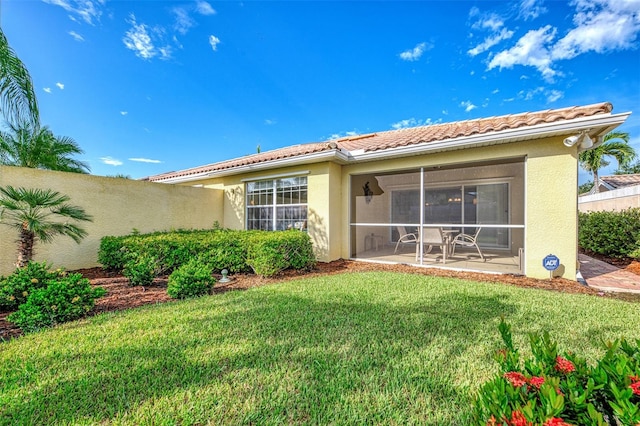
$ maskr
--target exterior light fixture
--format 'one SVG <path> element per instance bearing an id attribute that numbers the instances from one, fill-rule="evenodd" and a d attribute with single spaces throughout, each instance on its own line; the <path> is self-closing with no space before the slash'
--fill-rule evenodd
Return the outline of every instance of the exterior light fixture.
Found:
<path id="1" fill-rule="evenodd" d="M 593 140 L 587 135 L 588 130 L 583 130 L 580 134 L 568 137 L 563 140 L 564 145 L 567 147 L 571 147 L 579 143 L 581 149 L 587 149 L 593 147 Z"/>

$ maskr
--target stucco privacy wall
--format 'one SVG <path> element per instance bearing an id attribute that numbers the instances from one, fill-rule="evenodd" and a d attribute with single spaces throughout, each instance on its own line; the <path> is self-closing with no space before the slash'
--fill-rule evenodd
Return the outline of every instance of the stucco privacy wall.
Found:
<path id="1" fill-rule="evenodd" d="M 0 166 L 0 186 L 6 186 L 51 189 L 67 195 L 71 198 L 70 203 L 84 208 L 86 212 L 93 216 L 93 222 L 87 222 L 82 225 L 89 235 L 79 244 L 67 237 L 57 237 L 52 244 L 37 243 L 35 260 L 53 263 L 53 267 L 64 267 L 69 270 L 97 266 L 97 253 L 101 237 L 107 235 L 126 235 L 136 229 L 142 233 L 182 228 L 211 228 L 216 221 L 223 224 L 223 190 L 197 188 L 121 179 L 4 166 Z M 7 275 L 15 269 L 17 231 L 6 226 L 0 226 L 0 275 Z"/>
<path id="2" fill-rule="evenodd" d="M 631 208 L 636 208 L 640 207 L 640 185 L 637 185 L 589 195 L 585 195 L 578 198 L 578 208 L 580 212 L 599 211 L 619 211 Z"/>
<path id="3" fill-rule="evenodd" d="M 308 210 L 307 231 L 312 241 L 316 257 L 321 261 L 330 261 L 340 258 L 340 242 L 342 238 L 341 198 L 340 166 L 333 163 L 325 162 L 286 168 L 278 168 L 264 171 L 198 181 L 198 185 L 202 185 L 206 188 L 224 189 L 224 204 L 223 223 L 226 228 L 235 229 L 245 229 L 245 182 L 255 180 L 262 180 L 285 176 L 289 174 L 300 174 L 307 177 L 308 191 Z"/>
<path id="4" fill-rule="evenodd" d="M 408 169 L 441 165 L 460 165 L 497 159 L 525 158 L 525 274 L 530 277 L 549 278 L 549 272 L 542 267 L 542 259 L 551 252 L 560 258 L 562 265 L 557 274 L 569 279 L 576 280 L 577 244 L 576 205 L 577 193 L 577 147 L 568 148 L 563 145 L 561 137 L 431 154 L 350 165 L 342 167 L 342 194 L 343 200 L 341 216 L 346 223 L 349 213 L 349 204 L 347 200 L 349 196 L 350 175 Z M 342 238 L 341 257 L 349 258 L 349 237 Z"/>

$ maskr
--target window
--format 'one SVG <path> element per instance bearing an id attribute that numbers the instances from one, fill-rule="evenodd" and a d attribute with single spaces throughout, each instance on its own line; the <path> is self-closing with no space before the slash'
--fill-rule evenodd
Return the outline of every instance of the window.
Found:
<path id="1" fill-rule="evenodd" d="M 293 228 L 306 229 L 307 211 L 307 177 L 292 177 L 280 179 L 257 181 L 247 183 L 247 230 L 284 230 Z"/>

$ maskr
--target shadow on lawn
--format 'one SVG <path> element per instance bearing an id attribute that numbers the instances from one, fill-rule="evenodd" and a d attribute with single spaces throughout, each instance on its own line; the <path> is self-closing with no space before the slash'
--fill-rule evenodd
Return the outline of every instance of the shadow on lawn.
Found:
<path id="1" fill-rule="evenodd" d="M 11 401 L 6 398 L 0 419 L 5 423 L 105 422 L 117 418 L 132 422 L 153 423 L 156 415 L 182 423 L 221 422 L 318 423 L 343 423 L 357 417 L 365 422 L 384 422 L 391 411 L 394 422 L 429 422 L 435 411 L 445 412 L 439 422 L 462 424 L 466 422 L 472 397 L 467 386 L 456 382 L 461 356 L 489 338 L 498 341 L 495 327 L 502 315 L 513 315 L 517 308 L 504 297 L 448 293 L 436 298 L 400 302 L 392 297 L 379 303 L 368 303 L 357 294 L 331 293 L 319 300 L 305 295 L 270 290 L 201 301 L 176 318 L 171 313 L 187 305 L 154 308 L 166 317 L 165 328 L 180 327 L 180 333 L 122 341 L 115 350 L 75 352 L 72 346 L 64 356 L 40 362 L 53 369 L 69 367 L 77 372 L 64 374 L 71 380 L 40 383 L 36 374 L 14 372 L 28 397 Z M 484 364 L 492 366 L 492 353 L 483 353 Z M 181 391 L 186 391 L 173 401 L 165 401 Z M 69 333 L 83 333 L 83 326 Z"/>

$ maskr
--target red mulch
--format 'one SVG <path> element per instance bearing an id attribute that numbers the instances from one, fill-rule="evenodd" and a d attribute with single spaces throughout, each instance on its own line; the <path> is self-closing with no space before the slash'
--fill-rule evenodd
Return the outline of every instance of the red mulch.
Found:
<path id="1" fill-rule="evenodd" d="M 361 271 L 391 271 L 434 276 L 454 277 L 477 281 L 490 282 L 569 293 L 589 294 L 603 296 L 600 291 L 582 285 L 577 282 L 561 278 L 542 280 L 513 275 L 502 275 L 451 271 L 434 268 L 422 268 L 403 265 L 382 264 L 341 260 L 327 263 L 318 263 L 314 270 L 307 272 L 286 271 L 274 278 L 262 278 L 252 274 L 236 274 L 230 283 L 224 284 L 217 283 L 214 289 L 214 294 L 234 290 L 243 290 L 258 286 L 305 277 Z M 126 278 L 119 274 L 96 268 L 75 271 L 89 279 L 92 285 L 100 286 L 107 290 L 107 295 L 97 300 L 91 314 L 128 309 L 148 304 L 165 303 L 173 300 L 166 294 L 167 276 L 155 279 L 153 285 L 147 287 L 129 286 Z M 5 320 L 8 313 L 0 313 L 0 340 L 13 338 L 22 334 L 21 330 Z M 640 263 L 628 261 L 626 265 L 617 265 L 640 275 Z M 608 294 L 604 297 L 619 297 Z"/>

